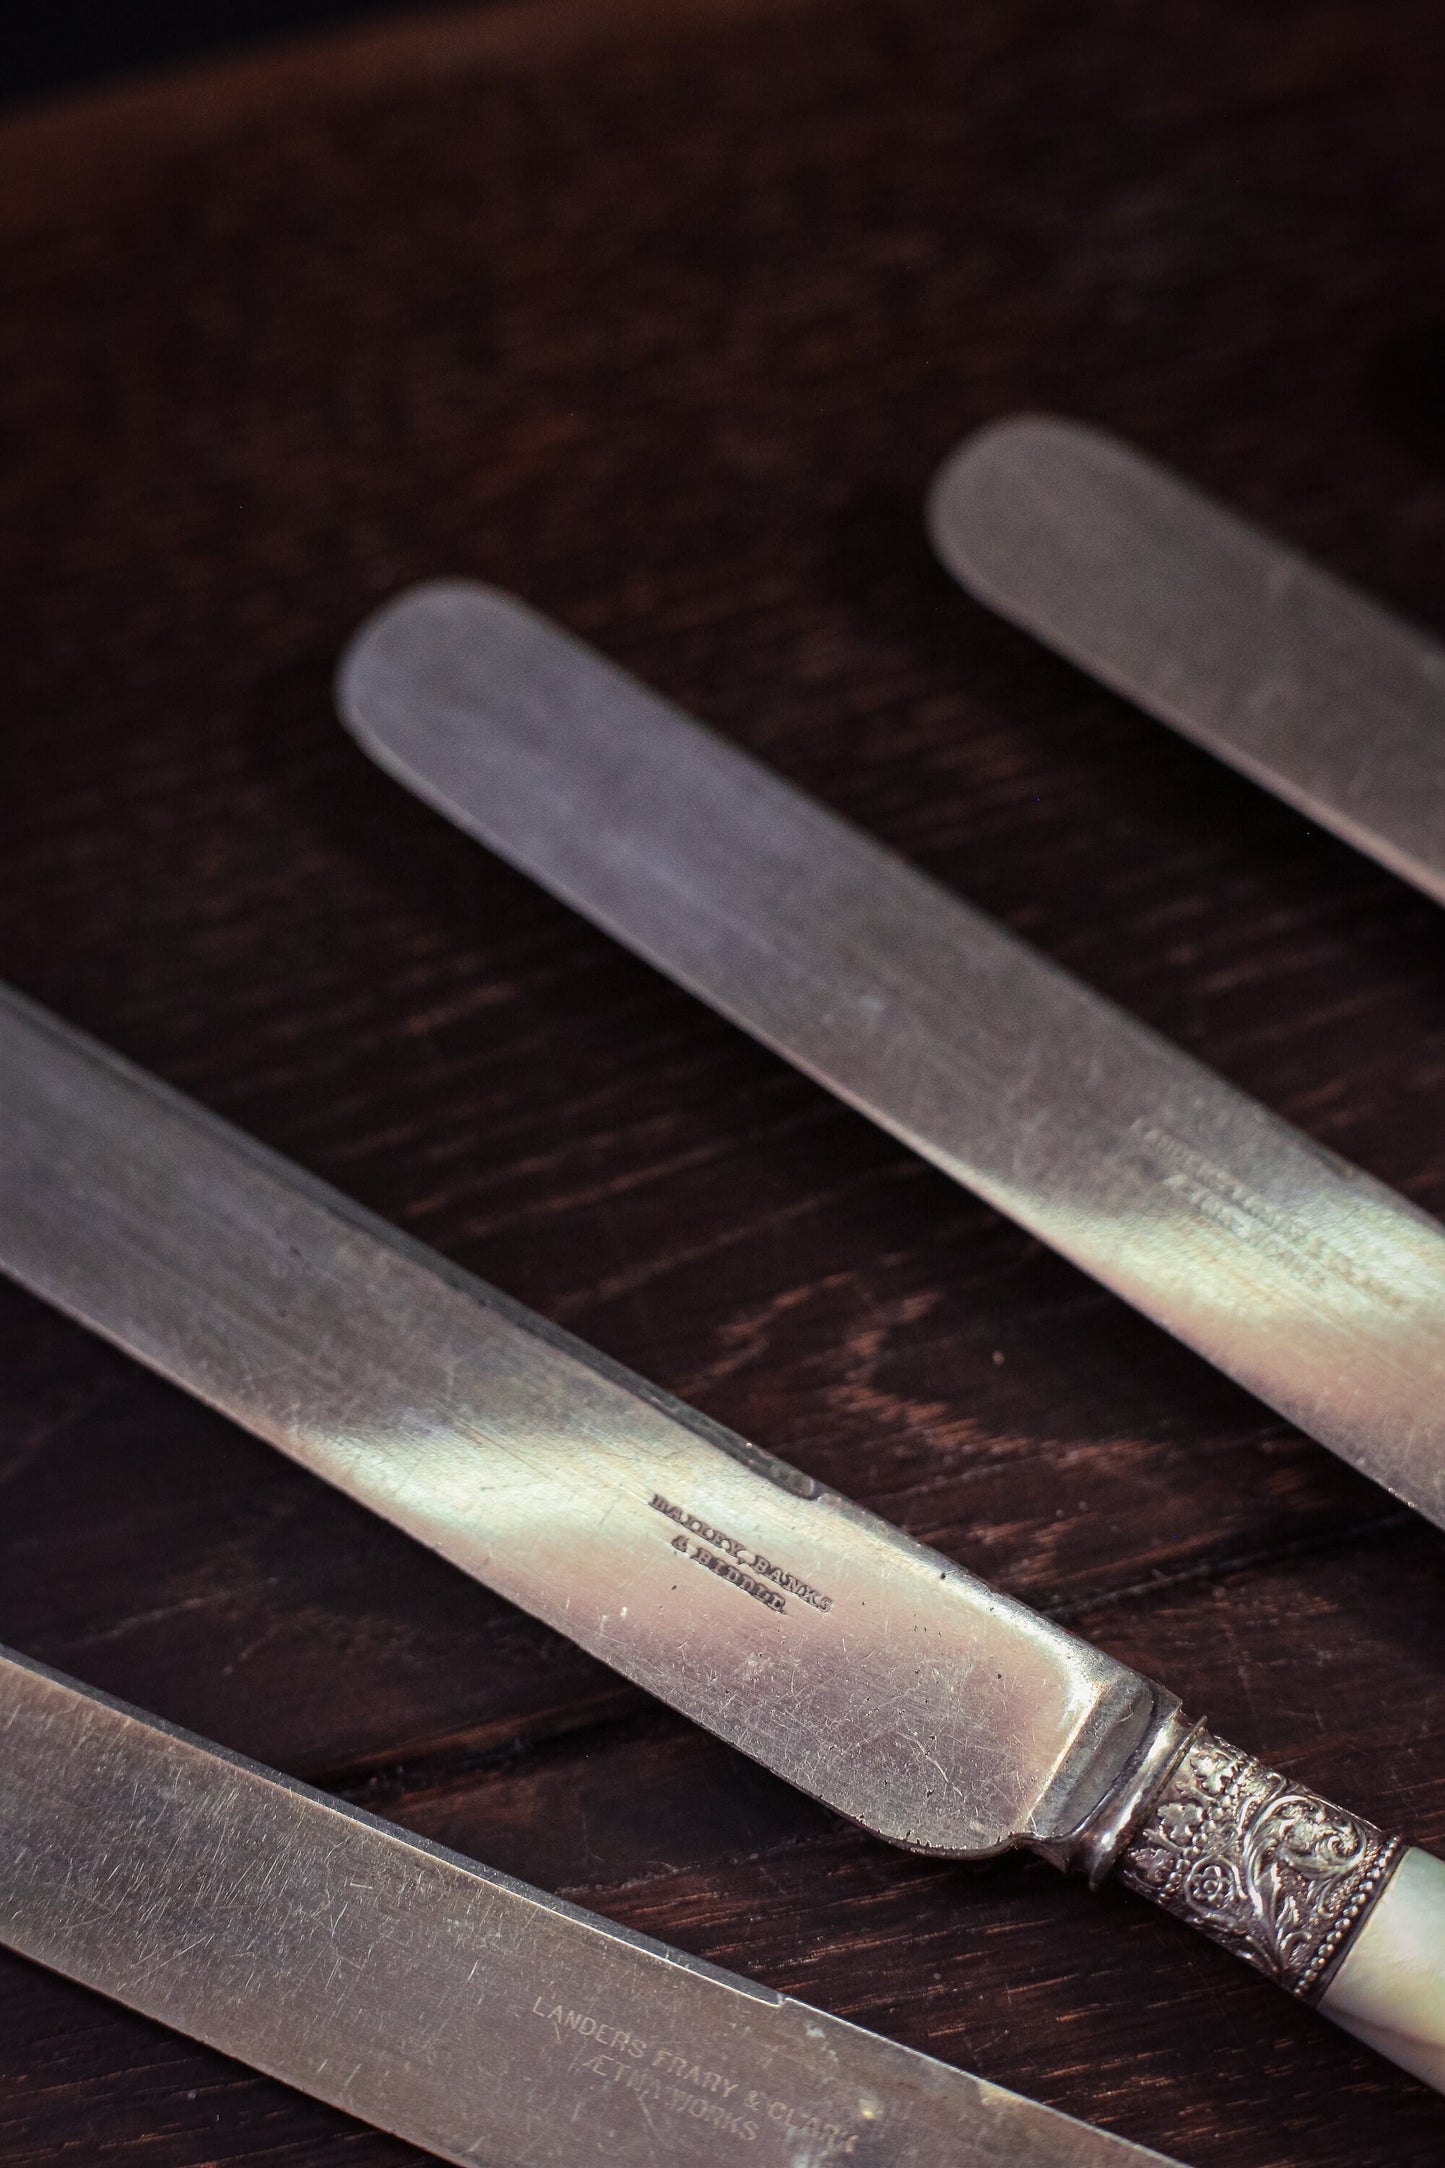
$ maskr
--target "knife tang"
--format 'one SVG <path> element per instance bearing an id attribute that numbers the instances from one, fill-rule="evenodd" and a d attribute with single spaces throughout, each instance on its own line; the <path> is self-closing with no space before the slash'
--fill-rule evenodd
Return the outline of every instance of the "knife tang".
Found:
<path id="1" fill-rule="evenodd" d="M 991 424 L 960 445 L 941 467 L 929 493 L 928 521 L 936 553 L 961 584 L 989 606 L 1431 896 L 1445 902 L 1445 647 L 1107 433 L 1052 416 L 1020 416 Z"/>
<path id="2" fill-rule="evenodd" d="M 816 2168 L 833 2161 L 907 2168 L 1169 2168 L 1161 2157 L 541 1893 L 0 1649 L 0 1941 L 30 1958 L 450 2161 L 476 2168 L 678 2168 L 745 2158 L 777 2168 Z"/>
<path id="3" fill-rule="evenodd" d="M 1432 1218 L 1298 1132 L 997 925 L 511 598 L 464 583 L 438 583 L 402 594 L 359 631 L 343 660 L 337 691 L 344 718 L 367 752 L 418 795 L 1127 1300 L 1333 1450 L 1445 1526 L 1445 1231 Z"/>

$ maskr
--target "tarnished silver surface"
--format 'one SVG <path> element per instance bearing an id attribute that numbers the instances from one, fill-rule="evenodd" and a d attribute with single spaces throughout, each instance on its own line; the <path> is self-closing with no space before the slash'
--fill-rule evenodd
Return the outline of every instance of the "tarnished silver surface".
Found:
<path id="1" fill-rule="evenodd" d="M 382 610 L 354 639 L 339 675 L 341 710 L 365 749 L 419 795 L 1124 1297 L 1345 1458 L 1445 1525 L 1445 1230 L 1397 1195 L 1324 1150 L 922 875 L 507 596 L 449 582 L 413 590 Z"/>
<path id="2" fill-rule="evenodd" d="M 811 1794 L 882 1836 L 922 1852 L 979 1857 L 1025 1841 L 1098 1871 L 1100 1829 L 1177 1704 L 1132 1671 L 547 1325 L 13 994 L 0 994 L 0 1267 Z"/>
<path id="3" fill-rule="evenodd" d="M 1177 1872 L 1160 1851 L 1178 1832 L 1152 1811 L 1191 1736 L 1174 1696 L 568 1338 L 14 994 L 0 989 L 0 1265 L 19 1279 L 817 1797 L 892 1841 L 927 1852 L 978 1857 L 1020 1841 L 1098 1883 L 1128 1847 L 1134 1885 L 1203 1925 L 1191 1854 Z M 1322 1929 L 1338 1955 L 1348 1930 L 1333 1885 L 1321 1892 Z M 1292 1899 L 1306 1936 L 1308 1883 L 1297 1878 Z"/>
<path id="4" fill-rule="evenodd" d="M 1199 1729 L 1116 1869 L 1122 1882 L 1206 1934 L 1300 1998 L 1318 2001 L 1359 1927 L 1405 1853 L 1401 1840 L 1279 1775 L 1251 1756 Z"/>
<path id="5" fill-rule="evenodd" d="M 929 497 L 929 523 L 937 553 L 960 581 L 985 602 L 1426 892 L 1445 902 L 1445 648 L 1117 440 L 1073 422 L 1027 415 L 992 425 L 961 445 L 940 470 Z"/>
<path id="6" fill-rule="evenodd" d="M 29 1957 L 449 2160 L 479 2168 L 667 2168 L 735 2160 L 801 2168 L 837 2161 L 895 2168 L 1139 2168 L 1162 2157 L 606 1922 L 0 1651 L 0 1940 Z"/>

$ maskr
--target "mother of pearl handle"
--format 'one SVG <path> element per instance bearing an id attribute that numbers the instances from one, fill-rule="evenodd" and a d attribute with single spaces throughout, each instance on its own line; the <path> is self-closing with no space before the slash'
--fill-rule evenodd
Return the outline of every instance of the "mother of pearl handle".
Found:
<path id="1" fill-rule="evenodd" d="M 1445 2091 L 1445 1863 L 1418 1849 L 1407 1849 L 1353 1938 L 1319 1997 L 1318 2008 L 1339 2025 L 1436 2088 Z"/>
<path id="2" fill-rule="evenodd" d="M 1398 2064 L 1445 2092 L 1445 1864 L 1297 1785 L 1200 1728 L 1195 1731 L 1119 1860 L 1119 1879 L 1214 1939 Z"/>

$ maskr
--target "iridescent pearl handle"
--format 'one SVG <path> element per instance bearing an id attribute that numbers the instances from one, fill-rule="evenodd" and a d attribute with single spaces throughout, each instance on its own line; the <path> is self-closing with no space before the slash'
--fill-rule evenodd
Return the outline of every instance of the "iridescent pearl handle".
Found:
<path id="1" fill-rule="evenodd" d="M 1201 1931 L 1400 2065 L 1445 2091 L 1445 1865 L 1273 1771 L 1251 1756 L 1200 1729 L 1195 1731 L 1119 1860 L 1117 1871 L 1122 1882 Z"/>
<path id="2" fill-rule="evenodd" d="M 1445 2092 L 1445 1862 L 1413 1847 L 1406 1850 L 1319 1997 L 1318 2008 L 1340 2026 L 1436 2088 Z"/>

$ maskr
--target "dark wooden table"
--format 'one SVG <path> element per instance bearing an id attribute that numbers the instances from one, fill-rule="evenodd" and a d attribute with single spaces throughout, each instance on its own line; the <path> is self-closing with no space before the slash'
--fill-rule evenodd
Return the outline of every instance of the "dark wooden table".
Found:
<path id="1" fill-rule="evenodd" d="M 935 460 L 970 425 L 1023 405 L 1072 411 L 1133 436 L 1411 613 L 1445 621 L 1443 59 L 1432 5 L 881 0 L 621 8 L 601 0 L 439 16 L 13 118 L 0 131 L 5 707 L 0 825 L 0 973 L 515 1295 L 1170 1683 L 1223 1732 L 1425 1843 L 1445 1841 L 1443 1539 L 1068 1268 L 412 803 L 366 764 L 333 722 L 328 680 L 339 643 L 375 600 L 417 575 L 459 571 L 522 591 L 1332 1145 L 1445 1213 L 1445 923 L 1437 909 L 986 616 L 933 567 L 918 499 Z M 1445 2154 L 1445 2104 L 1137 1901 L 1088 1893 L 1024 1858 L 972 1873 L 897 1855 L 831 1818 L 38 1303 L 0 1287 L 0 1640 L 595 1908 L 1209 2168 L 1416 2168 Z M 0 1960 L 0 2161 L 397 2165 L 417 2155 L 15 1960 Z"/>

